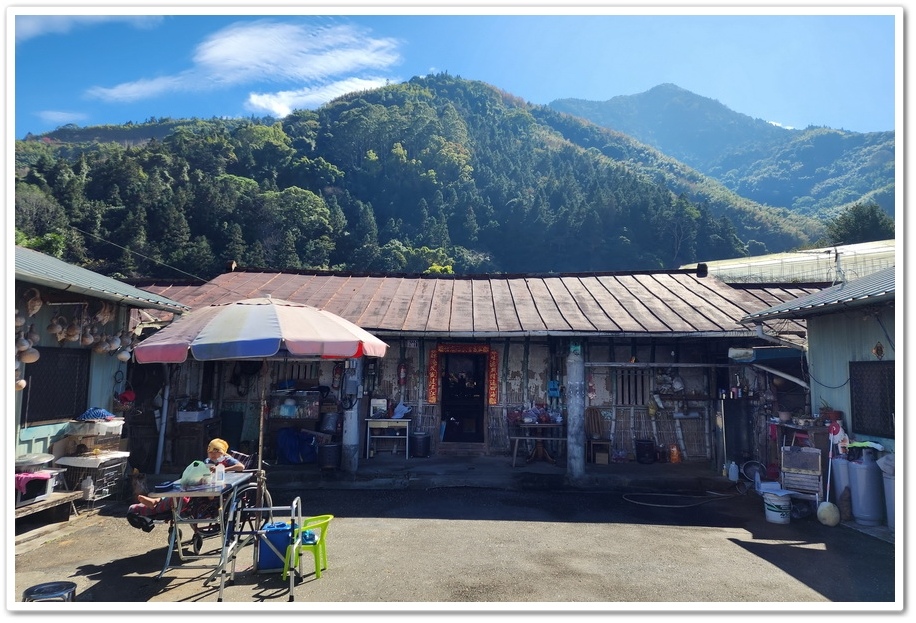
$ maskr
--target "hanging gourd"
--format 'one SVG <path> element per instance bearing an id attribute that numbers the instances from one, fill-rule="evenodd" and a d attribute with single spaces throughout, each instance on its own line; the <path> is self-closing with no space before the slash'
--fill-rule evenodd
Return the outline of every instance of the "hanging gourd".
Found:
<path id="1" fill-rule="evenodd" d="M 54 335 L 58 335 L 64 330 L 65 322 L 62 316 L 54 316 L 46 329 L 48 332 Z"/>
<path id="2" fill-rule="evenodd" d="M 22 352 L 32 347 L 32 343 L 26 338 L 24 333 L 20 333 L 16 341 L 16 348 L 17 352 Z"/>
<path id="3" fill-rule="evenodd" d="M 24 295 L 23 295 L 26 300 L 27 306 L 27 313 L 29 317 L 33 316 L 41 309 L 43 302 L 37 289 L 33 288 L 25 291 Z"/>
<path id="4" fill-rule="evenodd" d="M 35 348 L 29 347 L 29 348 L 19 353 L 19 358 L 22 362 L 26 364 L 30 364 L 35 362 L 39 359 L 40 355 L 39 351 Z"/>

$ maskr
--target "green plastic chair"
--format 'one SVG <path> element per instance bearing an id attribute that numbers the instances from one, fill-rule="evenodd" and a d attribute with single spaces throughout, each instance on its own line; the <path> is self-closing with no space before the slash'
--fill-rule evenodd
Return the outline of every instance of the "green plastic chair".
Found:
<path id="1" fill-rule="evenodd" d="M 293 537 L 293 544 L 287 547 L 284 564 L 282 579 L 286 581 L 290 569 L 298 568 L 298 573 L 302 577 L 302 565 L 301 554 L 307 551 L 311 551 L 314 559 L 316 580 L 321 577 L 321 571 L 327 569 L 326 537 L 330 521 L 335 517 L 332 515 L 319 515 L 303 519 L 302 527 L 298 527 Z"/>

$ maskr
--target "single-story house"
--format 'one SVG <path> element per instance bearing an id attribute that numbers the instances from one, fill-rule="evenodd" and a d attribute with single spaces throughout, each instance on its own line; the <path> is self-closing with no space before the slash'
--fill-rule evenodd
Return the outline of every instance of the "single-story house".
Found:
<path id="1" fill-rule="evenodd" d="M 250 448 L 258 437 L 258 407 L 261 391 L 282 402 L 289 389 L 318 388 L 341 405 L 343 426 L 359 428 L 358 444 L 343 447 L 344 469 L 369 452 L 364 422 L 374 405 L 391 410 L 401 402 L 410 408 L 413 431 L 430 434 L 432 454 L 504 454 L 510 451 L 507 415 L 535 407 L 561 412 L 566 408 L 569 352 L 581 353 L 585 368 L 585 407 L 600 414 L 599 430 L 585 433 L 607 438 L 617 456 L 633 458 L 635 440 L 651 438 L 660 446 L 677 445 L 685 459 L 725 464 L 723 397 L 742 390 L 746 410 L 760 403 L 766 390 L 777 390 L 772 381 L 800 374 L 799 357 L 763 365 L 739 363 L 729 358 L 729 350 L 759 347 L 801 354 L 805 338 L 804 321 L 764 322 L 760 330 L 740 323 L 748 315 L 820 290 L 829 284 L 729 284 L 706 274 L 702 266 L 692 270 L 510 275 L 398 275 L 242 269 L 235 267 L 204 284 L 134 280 L 134 285 L 194 308 L 264 296 L 306 304 L 332 312 L 364 328 L 390 345 L 385 358 L 363 362 L 359 386 L 347 384 L 343 362 L 271 360 L 267 388 L 260 388 L 261 376 L 233 362 L 198 362 L 191 359 L 169 375 L 174 402 L 169 408 L 170 418 L 189 405 L 212 405 L 214 419 L 231 418 L 234 443 Z M 152 364 L 131 364 L 130 375 L 145 414 L 159 387 L 145 379 Z M 736 459 L 756 453 L 750 431 L 741 431 L 729 446 Z M 805 395 L 787 387 L 781 402 L 808 402 Z M 297 418 L 270 418 L 271 426 L 307 425 Z"/>
<path id="2" fill-rule="evenodd" d="M 895 415 L 902 412 L 902 392 L 897 394 L 895 380 L 899 371 L 895 365 L 896 342 L 895 327 L 902 312 L 895 304 L 895 266 L 748 314 L 740 321 L 746 325 L 764 326 L 771 323 L 804 321 L 807 326 L 807 358 L 812 414 L 826 407 L 841 412 L 844 429 L 857 441 L 876 441 L 893 453 L 896 434 Z"/>
<path id="3" fill-rule="evenodd" d="M 13 294 L 15 325 L 15 387 L 10 405 L 14 414 L 15 432 L 11 444 L 18 471 L 22 457 L 23 469 L 43 465 L 49 468 L 65 455 L 73 454 L 80 445 L 91 451 L 98 433 L 86 433 L 73 421 L 94 407 L 119 417 L 116 397 L 129 388 L 125 376 L 133 336 L 128 328 L 132 312 L 180 314 L 189 310 L 184 304 L 65 262 L 34 250 L 18 246 L 15 250 L 15 281 Z M 30 511 L 24 505 L 17 509 L 17 517 Z M 74 449 L 67 446 L 68 439 L 79 443 Z M 118 444 L 108 450 L 120 450 Z M 111 478 L 120 478 L 113 470 Z"/>

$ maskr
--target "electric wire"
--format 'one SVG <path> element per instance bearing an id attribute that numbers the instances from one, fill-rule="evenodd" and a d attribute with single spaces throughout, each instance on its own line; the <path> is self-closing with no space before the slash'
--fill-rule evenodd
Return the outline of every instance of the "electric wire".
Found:
<path id="1" fill-rule="evenodd" d="M 737 493 L 729 494 L 721 493 L 713 491 L 707 491 L 707 495 L 693 495 L 673 493 L 639 493 L 623 494 L 623 499 L 631 503 L 639 505 L 660 508 L 686 508 L 698 506 L 712 502 L 722 500 L 732 499 L 746 495 L 749 490 L 748 484 L 741 481 L 734 484 Z M 682 504 L 671 504 L 655 503 L 633 499 L 638 496 L 652 498 L 679 498 L 684 499 L 695 498 L 699 498 L 699 501 Z"/>
<path id="2" fill-rule="evenodd" d="M 206 284 L 220 288 L 231 294 L 242 296 L 244 294 L 237 291 L 199 276 L 187 272 L 159 260 L 146 256 L 141 253 L 115 243 L 100 236 L 71 225 L 72 229 L 86 235 L 113 246 L 121 250 L 176 272 L 201 282 L 201 284 Z"/>

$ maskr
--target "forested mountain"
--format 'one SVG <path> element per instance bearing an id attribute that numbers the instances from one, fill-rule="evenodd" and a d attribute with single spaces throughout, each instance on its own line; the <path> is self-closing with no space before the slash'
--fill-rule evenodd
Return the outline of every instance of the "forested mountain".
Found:
<path id="1" fill-rule="evenodd" d="M 298 110 L 283 119 L 149 120 L 143 124 L 82 129 L 72 126 L 16 143 L 16 239 L 104 274 L 123 277 L 213 277 L 231 260 L 248 267 L 396 272 L 453 271 L 457 273 L 595 271 L 670 268 L 691 262 L 786 250 L 815 243 L 824 231 L 823 222 L 751 202 L 676 160 L 625 135 L 542 106 L 534 106 L 484 83 L 439 74 L 341 97 L 316 110 Z"/>
<path id="2" fill-rule="evenodd" d="M 642 94 L 616 97 L 602 102 L 574 99 L 560 99 L 549 104 L 552 109 L 581 117 L 599 125 L 631 136 L 717 180 L 735 193 L 754 201 L 822 219 L 831 217 L 852 204 L 864 202 L 877 203 L 889 216 L 894 217 L 895 132 L 859 133 L 813 126 L 803 130 L 785 128 L 732 111 L 717 101 L 697 95 L 672 84 L 662 84 Z"/>

